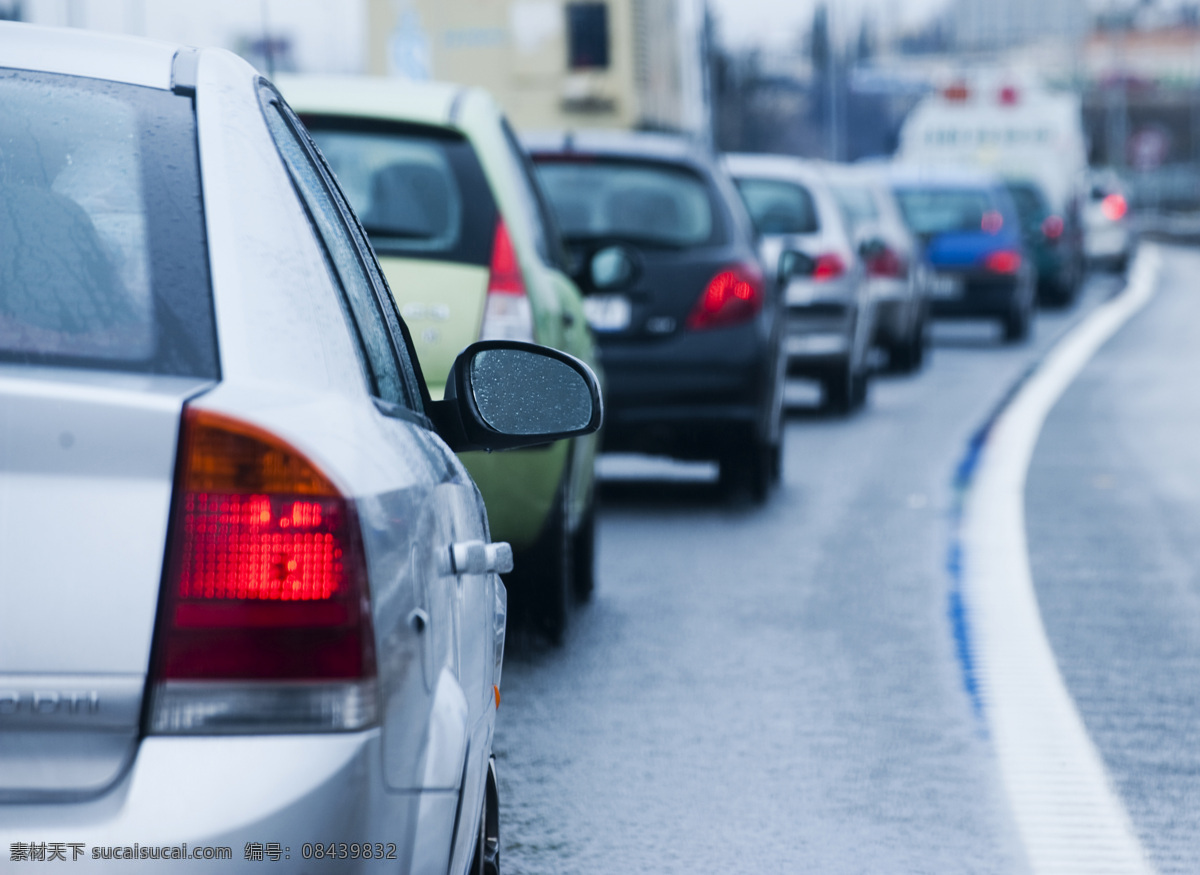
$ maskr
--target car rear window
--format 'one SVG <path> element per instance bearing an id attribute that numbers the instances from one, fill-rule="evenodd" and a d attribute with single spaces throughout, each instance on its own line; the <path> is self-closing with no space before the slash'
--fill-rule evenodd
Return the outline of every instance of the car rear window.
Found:
<path id="1" fill-rule="evenodd" d="M 983 229 L 985 214 L 998 213 L 999 207 L 991 193 L 985 189 L 932 187 L 928 188 L 901 188 L 896 192 L 901 211 L 909 227 L 917 234 L 934 234 L 961 231 L 978 231 Z"/>
<path id="2" fill-rule="evenodd" d="M 0 361 L 216 378 L 219 374 L 199 183 L 192 99 L 155 89 L 89 79 L 0 69 Z"/>
<path id="3" fill-rule="evenodd" d="M 323 116 L 301 115 L 378 253 L 482 265 L 489 265 L 497 208 L 487 181 L 470 142 L 454 132 L 418 125 L 405 125 Z"/>
<path id="4" fill-rule="evenodd" d="M 1027 228 L 1037 228 L 1048 215 L 1050 211 L 1046 201 L 1040 189 L 1033 184 L 1016 182 L 1007 184 L 1008 191 L 1016 207 L 1018 215 L 1023 226 Z"/>
<path id="5" fill-rule="evenodd" d="M 709 187 L 701 177 L 687 169 L 661 163 L 605 160 L 567 160 L 535 156 L 539 178 L 555 212 L 563 236 L 569 239 L 616 237 L 654 245 L 686 247 L 712 243 L 715 230 L 714 213 Z"/>
<path id="6" fill-rule="evenodd" d="M 852 185 L 836 185 L 831 187 L 836 201 L 851 226 L 875 221 L 879 219 L 879 212 L 872 192 L 868 188 Z"/>
<path id="7" fill-rule="evenodd" d="M 811 234 L 821 230 L 813 197 L 808 189 L 797 183 L 781 180 L 754 178 L 740 178 L 735 181 L 759 234 Z"/>

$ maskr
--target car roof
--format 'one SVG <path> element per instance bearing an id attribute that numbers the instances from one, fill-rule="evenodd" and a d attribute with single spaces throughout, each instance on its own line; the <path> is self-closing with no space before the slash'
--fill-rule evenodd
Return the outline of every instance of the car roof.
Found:
<path id="1" fill-rule="evenodd" d="M 475 100 L 488 99 L 481 90 L 443 82 L 417 82 L 391 77 L 353 76 L 279 75 L 273 80 L 290 105 L 299 113 L 306 113 L 361 117 L 444 126 L 454 126 L 459 103 L 468 98 Z"/>
<path id="2" fill-rule="evenodd" d="M 893 164 L 886 172 L 887 181 L 893 186 L 910 187 L 960 187 L 999 188 L 1002 184 L 998 177 L 988 172 L 967 167 L 949 165 L 943 166 L 912 164 Z"/>
<path id="3" fill-rule="evenodd" d="M 635 158 L 708 166 L 713 156 L 696 140 L 677 134 L 588 129 L 576 131 L 541 131 L 521 135 L 522 142 L 531 153 L 572 153 Z"/>
<path id="4" fill-rule="evenodd" d="M 723 156 L 723 162 L 727 171 L 734 177 L 752 177 L 790 179 L 809 185 L 822 185 L 825 181 L 821 166 L 817 162 L 786 155 L 741 153 L 728 153 Z"/>
<path id="5" fill-rule="evenodd" d="M 104 34 L 72 28 L 53 28 L 13 22 L 0 22 L 0 67 L 55 73 L 107 80 L 162 89 L 171 88 L 173 60 L 182 47 L 175 44 L 113 34 Z"/>

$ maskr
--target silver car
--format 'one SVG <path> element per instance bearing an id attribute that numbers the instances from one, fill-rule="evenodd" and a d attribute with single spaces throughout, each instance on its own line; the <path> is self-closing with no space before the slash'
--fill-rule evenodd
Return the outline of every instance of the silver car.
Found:
<path id="1" fill-rule="evenodd" d="M 496 786 L 490 759 L 504 641 L 507 545 L 490 543 L 483 502 L 452 450 L 515 447 L 593 431 L 600 422 L 599 390 L 588 368 L 564 354 L 508 340 L 469 346 L 453 367 L 444 401 L 430 402 L 408 337 L 361 230 L 304 130 L 271 86 L 232 53 L 0 23 L 0 604 L 0 843 L 11 861 L 100 861 L 104 871 L 206 871 L 262 871 L 263 861 L 286 861 L 284 871 L 494 872 L 498 862 Z"/>
<path id="2" fill-rule="evenodd" d="M 887 351 L 891 370 L 912 373 L 922 366 L 926 354 L 930 311 L 928 292 L 929 272 L 923 261 L 922 246 L 905 223 L 898 204 L 880 169 L 830 164 L 825 167 L 826 177 L 851 231 L 855 246 L 863 260 L 875 313 L 873 343 Z"/>
<path id="3" fill-rule="evenodd" d="M 861 406 L 867 398 L 870 372 L 869 356 L 874 328 L 874 309 L 863 265 L 841 211 L 820 169 L 813 164 L 785 156 L 727 154 L 724 164 L 735 181 L 760 236 L 760 254 L 765 265 L 778 266 L 786 305 L 785 349 L 788 374 L 814 378 L 822 384 L 825 406 L 836 412 L 847 413 Z"/>

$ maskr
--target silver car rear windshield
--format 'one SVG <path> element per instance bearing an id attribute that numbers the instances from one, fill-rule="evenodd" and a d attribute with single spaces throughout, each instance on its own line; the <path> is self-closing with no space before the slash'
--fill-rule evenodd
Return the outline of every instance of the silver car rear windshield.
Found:
<path id="1" fill-rule="evenodd" d="M 556 214 L 562 234 L 569 239 L 613 237 L 674 247 L 696 246 L 711 243 L 714 235 L 714 213 L 708 187 L 694 172 L 660 163 L 625 161 L 538 159 L 537 167 L 539 178 Z"/>
<path id="2" fill-rule="evenodd" d="M 420 125 L 314 115 L 301 116 L 379 254 L 483 265 L 490 262 L 497 210 L 491 190 L 471 144 L 457 133 Z"/>
<path id="3" fill-rule="evenodd" d="M 197 166 L 195 124 L 191 100 L 166 91 L 97 80 L 0 69 L 0 362 L 207 377 L 219 376 Z"/>
<path id="4" fill-rule="evenodd" d="M 754 178 L 740 178 L 735 181 L 759 234 L 814 234 L 821 229 L 813 198 L 808 189 L 799 184 L 782 180 Z"/>

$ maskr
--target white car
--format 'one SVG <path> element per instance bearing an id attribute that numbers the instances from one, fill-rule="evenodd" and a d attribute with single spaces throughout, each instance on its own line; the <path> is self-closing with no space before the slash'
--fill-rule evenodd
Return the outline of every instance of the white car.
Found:
<path id="1" fill-rule="evenodd" d="M 772 268 L 778 264 L 786 309 L 784 344 L 788 374 L 814 379 L 821 383 L 825 407 L 842 415 L 859 409 L 867 399 L 870 376 L 869 355 L 875 330 L 876 310 L 865 267 L 845 217 L 819 164 L 784 155 L 726 154 L 725 167 L 734 180 L 758 232 L 762 262 Z"/>
<path id="2" fill-rule="evenodd" d="M 1119 176 L 1112 170 L 1100 169 L 1089 171 L 1086 176 L 1081 211 L 1084 236 L 1084 252 L 1087 260 L 1093 264 L 1123 270 L 1129 259 L 1134 242 L 1127 192 Z"/>
<path id="3" fill-rule="evenodd" d="M 0 844 L 11 863 L 68 860 L 111 871 L 193 871 L 258 871 L 275 860 L 288 872 L 494 872 L 498 865 L 497 799 L 491 752 L 504 640 L 507 545 L 490 543 L 483 503 L 453 450 L 507 448 L 590 432 L 600 425 L 599 389 L 586 366 L 564 354 L 510 340 L 469 346 L 451 372 L 445 399 L 431 403 L 405 330 L 361 229 L 304 130 L 270 84 L 232 53 L 0 23 L 0 579 Z"/>

